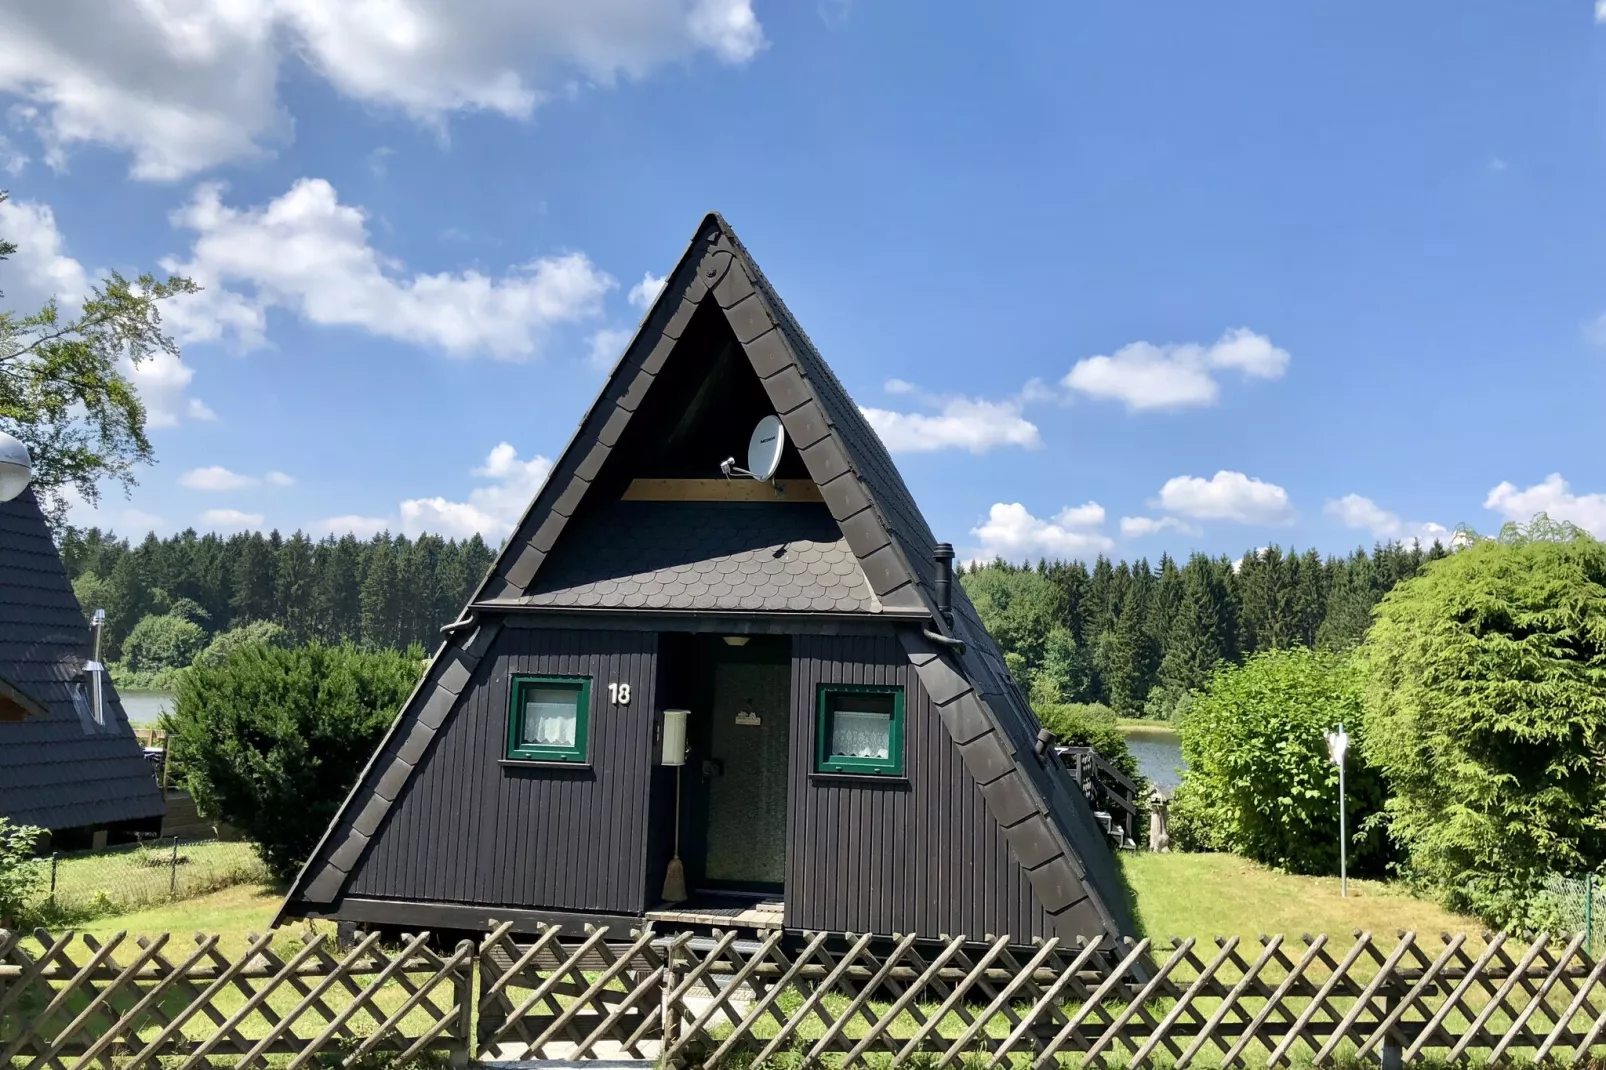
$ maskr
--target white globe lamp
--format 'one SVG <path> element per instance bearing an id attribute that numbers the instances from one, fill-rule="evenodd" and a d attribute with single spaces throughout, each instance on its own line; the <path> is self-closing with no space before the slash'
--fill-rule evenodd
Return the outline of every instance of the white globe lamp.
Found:
<path id="1" fill-rule="evenodd" d="M 31 459 L 25 444 L 10 434 L 0 430 L 0 502 L 6 502 L 14 499 L 27 487 L 32 478 Z"/>

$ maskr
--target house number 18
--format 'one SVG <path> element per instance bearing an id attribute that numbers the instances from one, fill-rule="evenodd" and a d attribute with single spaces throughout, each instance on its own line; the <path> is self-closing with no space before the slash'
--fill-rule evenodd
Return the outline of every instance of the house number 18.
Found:
<path id="1" fill-rule="evenodd" d="M 611 682 L 609 685 L 610 703 L 623 706 L 629 705 L 630 701 L 631 687 L 629 683 L 623 683 Z"/>

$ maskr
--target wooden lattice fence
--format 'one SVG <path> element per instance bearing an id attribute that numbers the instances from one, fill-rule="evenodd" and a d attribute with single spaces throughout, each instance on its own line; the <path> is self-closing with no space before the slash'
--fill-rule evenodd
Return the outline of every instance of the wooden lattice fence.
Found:
<path id="1" fill-rule="evenodd" d="M 1286 937 L 1109 945 L 1047 941 L 1023 948 L 1003 937 L 983 941 L 773 933 L 763 936 L 640 933 L 621 943 L 599 927 L 580 937 L 555 928 L 516 938 L 505 924 L 481 940 L 441 953 L 421 934 L 391 946 L 368 934 L 347 950 L 331 947 L 327 935 L 254 937 L 236 954 L 220 950 L 218 936 L 178 938 L 0 933 L 0 1067 L 101 1068 L 256 1066 L 272 1055 L 276 1070 L 386 1057 L 404 1063 L 427 1051 L 462 1060 L 644 1058 L 681 1066 L 797 1062 L 831 1066 L 1035 1066 L 1329 1063 L 1340 1057 L 1499 1061 L 1508 1056 L 1576 1062 L 1600 1051 L 1606 1029 L 1606 961 L 1592 958 L 1582 936 L 1519 941 L 1502 936 Z"/>
<path id="2" fill-rule="evenodd" d="M 219 936 L 196 934 L 191 948 L 169 933 L 134 940 L 119 932 L 102 940 L 90 935 L 0 932 L 0 1067 L 88 1068 L 94 1066 L 132 1070 L 177 1056 L 179 1068 L 223 1063 L 246 1070 L 271 1055 L 290 1055 L 284 1070 L 298 1070 L 316 1057 L 355 1062 L 371 1055 L 389 1055 L 403 1063 L 429 1051 L 467 1059 L 476 946 L 466 941 L 444 956 L 428 949 L 428 933 L 406 938 L 399 947 L 382 947 L 378 935 L 366 935 L 347 950 L 336 949 L 326 932 L 301 940 L 289 934 L 252 936 L 243 950 L 231 955 L 219 949 Z"/>
<path id="3" fill-rule="evenodd" d="M 1467 1054 L 1579 1060 L 1600 1042 L 1606 1025 L 1606 960 L 1592 960 L 1580 937 L 1522 942 L 1496 936 L 1401 934 L 1387 941 L 1362 932 L 1346 942 L 1317 937 L 1130 943 L 1121 948 L 1050 940 L 1025 949 L 1003 937 L 986 942 L 811 935 L 799 940 L 775 932 L 759 941 L 730 932 L 698 940 L 641 933 L 631 944 L 608 946 L 600 929 L 581 939 L 550 930 L 522 945 L 502 929 L 481 945 L 480 1058 L 658 1057 L 676 1065 L 717 1067 L 739 1055 L 755 1066 L 780 1055 L 814 1065 L 951 1065 L 980 1057 L 984 1064 L 1044 1067 L 1093 1064 L 1286 1064 L 1299 1055 L 1323 1066 L 1341 1055 L 1379 1062 L 1388 1053 L 1409 1063 L 1429 1055 L 1451 1061 Z"/>

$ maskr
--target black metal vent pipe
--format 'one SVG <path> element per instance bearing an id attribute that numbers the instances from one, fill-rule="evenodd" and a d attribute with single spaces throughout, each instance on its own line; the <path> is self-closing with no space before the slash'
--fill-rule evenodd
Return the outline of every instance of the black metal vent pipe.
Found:
<path id="1" fill-rule="evenodd" d="M 946 622 L 951 626 L 953 618 L 952 607 L 952 561 L 954 557 L 954 549 L 950 543 L 938 543 L 933 548 L 932 555 L 936 565 L 935 596 L 938 608 Z"/>

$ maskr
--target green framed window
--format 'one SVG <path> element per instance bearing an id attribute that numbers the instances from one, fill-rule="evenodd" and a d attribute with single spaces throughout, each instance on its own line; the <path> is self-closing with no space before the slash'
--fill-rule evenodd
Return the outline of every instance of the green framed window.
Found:
<path id="1" fill-rule="evenodd" d="M 822 684 L 818 690 L 816 737 L 816 772 L 828 773 L 901 776 L 903 772 L 904 724 L 904 695 L 901 686 Z"/>
<path id="2" fill-rule="evenodd" d="M 583 677 L 549 676 L 513 676 L 510 682 L 511 697 L 506 757 L 514 760 L 584 763 L 588 756 L 590 700 L 590 679 Z"/>

